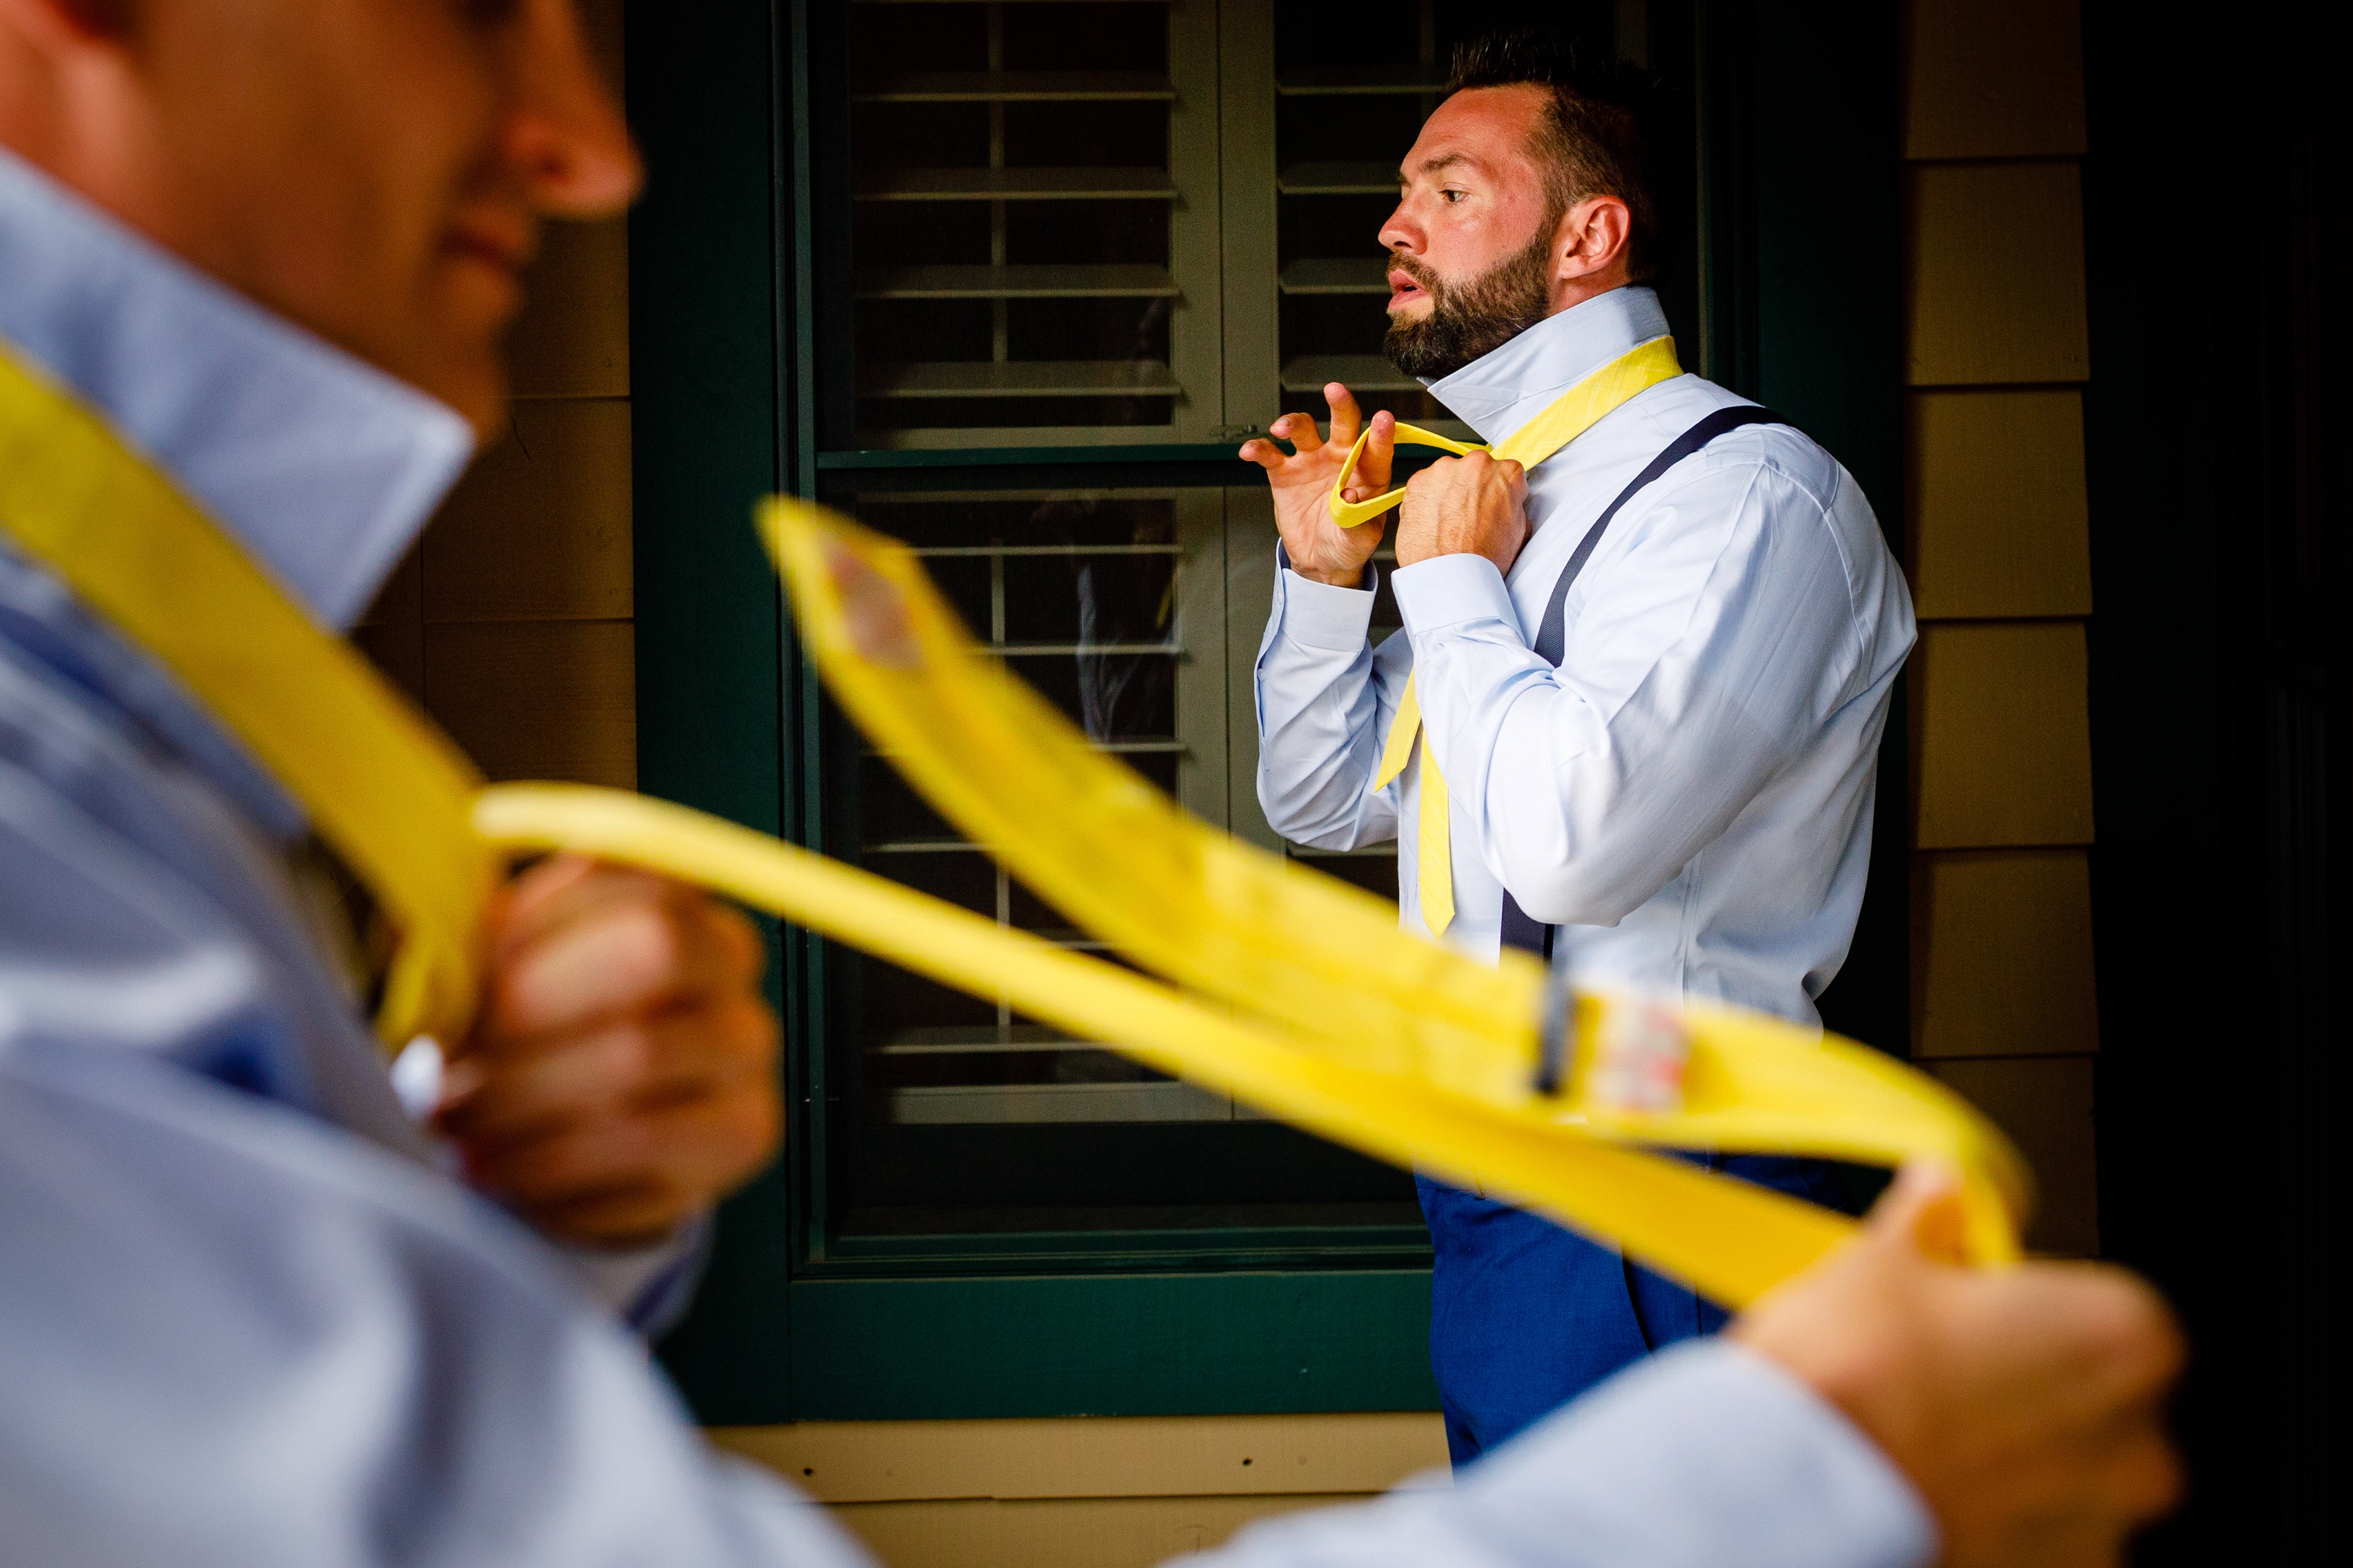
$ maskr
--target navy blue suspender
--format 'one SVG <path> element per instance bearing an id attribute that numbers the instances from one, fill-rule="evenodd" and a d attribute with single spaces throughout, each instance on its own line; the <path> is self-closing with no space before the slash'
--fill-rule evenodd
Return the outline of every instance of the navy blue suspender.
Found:
<path id="1" fill-rule="evenodd" d="M 1565 650 L 1565 606 L 1567 596 L 1612 519 L 1630 500 L 1682 460 L 1698 452 L 1719 435 L 1750 425 L 1789 423 L 1768 410 L 1752 405 L 1721 409 L 1705 416 L 1667 447 L 1626 486 L 1594 521 L 1565 565 L 1551 592 L 1533 650 L 1548 664 L 1558 667 Z M 1504 895 L 1501 932 L 1503 942 L 1549 958 L 1553 928 L 1528 916 L 1507 889 Z"/>

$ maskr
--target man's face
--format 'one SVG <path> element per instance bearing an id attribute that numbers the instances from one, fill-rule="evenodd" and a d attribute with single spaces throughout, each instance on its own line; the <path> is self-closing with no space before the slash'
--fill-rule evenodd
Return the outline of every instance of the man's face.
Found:
<path id="1" fill-rule="evenodd" d="M 586 58 L 573 0 L 138 0 L 123 37 L 125 141 L 117 184 L 92 193 L 171 248 L 260 302 L 441 399 L 484 428 L 496 422 L 506 384 L 500 342 L 521 300 L 517 276 L 534 252 L 543 218 L 606 216 L 625 206 L 639 182 L 638 163 L 617 110 Z"/>
<path id="2" fill-rule="evenodd" d="M 1552 211 L 1543 171 L 1528 151 L 1545 109 L 1544 93 L 1532 86 L 1465 90 L 1450 98 L 1431 115 L 1400 168 L 1401 201 L 1379 234 L 1391 251 L 1388 358 L 1407 374 L 1435 378 L 1460 369 L 1546 317 L 1550 308 L 1554 230 L 1559 216 Z"/>

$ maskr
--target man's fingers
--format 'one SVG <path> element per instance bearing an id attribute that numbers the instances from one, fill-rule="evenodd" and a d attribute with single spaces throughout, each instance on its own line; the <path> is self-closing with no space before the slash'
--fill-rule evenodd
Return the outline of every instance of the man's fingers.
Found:
<path id="1" fill-rule="evenodd" d="M 2137 1278 L 2111 1266 L 2086 1264 L 2069 1267 L 2061 1275 L 2069 1292 L 2066 1299 L 2051 1302 L 2046 1321 L 2058 1321 L 2074 1334 L 2082 1348 L 2073 1380 L 2085 1396 L 2112 1408 L 2153 1408 L 2178 1378 L 2186 1361 L 2186 1342 L 2169 1310 L 2154 1290 Z"/>
<path id="2" fill-rule="evenodd" d="M 1347 498 L 1352 500 L 1360 500 L 1385 492 L 1389 487 L 1395 446 L 1396 416 L 1387 409 L 1374 414 Z"/>
<path id="3" fill-rule="evenodd" d="M 649 1019 L 630 1020 L 572 1038 L 543 1052 L 510 1058 L 476 1057 L 450 1068 L 448 1091 L 436 1122 L 473 1153 L 485 1153 L 598 1117 L 665 1105 L 766 1079 L 773 1072 L 776 1037 L 774 1018 L 758 1000 L 744 996 L 722 999 L 707 1006 Z"/>
<path id="4" fill-rule="evenodd" d="M 1330 442 L 1343 448 L 1354 446 L 1362 426 L 1362 416 L 1354 396 L 1345 385 L 1335 382 L 1326 385 L 1324 390 L 1330 414 Z"/>
<path id="5" fill-rule="evenodd" d="M 698 1209 L 668 1186 L 658 1183 L 641 1183 L 574 1198 L 544 1207 L 536 1217 L 547 1231 L 567 1239 L 594 1246 L 614 1247 L 652 1244 L 671 1235 Z"/>
<path id="6" fill-rule="evenodd" d="M 1465 474 L 1466 467 L 1482 455 L 1473 453 L 1472 458 L 1441 456 L 1419 469 L 1406 480 L 1405 487 L 1408 495 L 1416 501 L 1428 505 L 1447 506 L 1461 493 L 1465 478 L 1475 478 L 1475 474 Z"/>
<path id="7" fill-rule="evenodd" d="M 678 1000 L 747 988 L 765 960 L 757 934 L 738 913 L 684 889 L 659 886 L 580 911 L 575 919 L 545 932 L 529 946 L 509 953 L 494 978 L 484 1028 L 477 1032 L 477 1043 L 566 1029 Z"/>
<path id="8" fill-rule="evenodd" d="M 723 911 L 759 944 L 747 923 L 696 889 L 644 870 L 605 863 L 576 855 L 558 854 L 533 865 L 499 890 L 492 919 L 491 967 L 500 968 L 523 949 L 564 927 L 575 925 L 626 905 L 674 900 L 682 907 L 701 906 Z"/>
<path id="9" fill-rule="evenodd" d="M 1271 473 L 1279 469 L 1290 458 L 1273 441 L 1255 438 L 1243 444 L 1238 454 L 1242 460 L 1261 466 Z"/>
<path id="10" fill-rule="evenodd" d="M 775 1150 L 779 1130 L 774 1097 L 723 1094 L 608 1121 L 603 1120 L 486 1155 L 470 1165 L 480 1185 L 542 1216 L 590 1199 L 629 1191 L 666 1192 L 671 1200 L 673 1224 L 755 1172 Z"/>
<path id="11" fill-rule="evenodd" d="M 1880 1242 L 1905 1247 L 1932 1261 L 1959 1266 L 1967 1262 L 1967 1216 L 1958 1173 L 1941 1163 L 1923 1160 L 1906 1163 L 1872 1210 L 1867 1222 L 1870 1234 Z"/>
<path id="12" fill-rule="evenodd" d="M 588 858 L 566 853 L 549 857 L 514 877 L 500 892 L 493 918 L 493 961 L 583 914 L 627 898 L 643 896 L 660 880 L 651 873 L 605 865 Z"/>
<path id="13" fill-rule="evenodd" d="M 1291 443 L 1297 457 L 1304 457 L 1315 452 L 1324 444 L 1313 417 L 1303 414 L 1289 414 L 1280 417 L 1269 426 L 1270 435 Z"/>

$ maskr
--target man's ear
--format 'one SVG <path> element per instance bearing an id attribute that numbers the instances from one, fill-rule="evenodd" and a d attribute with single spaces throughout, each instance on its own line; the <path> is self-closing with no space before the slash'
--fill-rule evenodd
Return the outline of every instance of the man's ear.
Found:
<path id="1" fill-rule="evenodd" d="M 1580 201 L 1563 216 L 1555 236 L 1553 281 L 1556 286 L 1597 281 L 1613 269 L 1623 270 L 1631 216 L 1627 204 L 1616 195 L 1599 195 Z"/>

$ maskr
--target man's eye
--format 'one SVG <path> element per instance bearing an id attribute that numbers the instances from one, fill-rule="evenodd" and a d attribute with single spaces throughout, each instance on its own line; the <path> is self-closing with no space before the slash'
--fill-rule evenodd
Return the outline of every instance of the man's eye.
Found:
<path id="1" fill-rule="evenodd" d="M 1447 188 L 1441 190 L 1441 198 L 1451 205 L 1468 196 L 1469 192 L 1458 189 Z"/>

